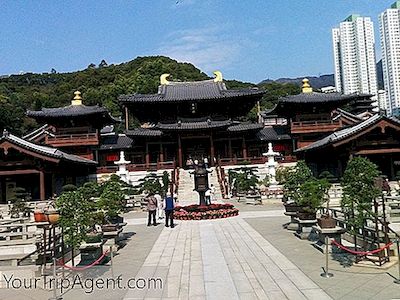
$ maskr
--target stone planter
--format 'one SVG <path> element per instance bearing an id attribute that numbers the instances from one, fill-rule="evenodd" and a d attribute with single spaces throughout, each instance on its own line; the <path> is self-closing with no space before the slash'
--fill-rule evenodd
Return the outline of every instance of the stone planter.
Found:
<path id="1" fill-rule="evenodd" d="M 336 226 L 336 220 L 334 219 L 330 216 L 326 215 L 322 215 L 321 217 L 317 219 L 318 224 L 320 228 L 335 228 Z"/>
<path id="2" fill-rule="evenodd" d="M 102 225 L 102 231 L 104 232 L 108 232 L 117 231 L 118 229 L 118 224 L 106 224 Z"/>
<path id="3" fill-rule="evenodd" d="M 306 212 L 302 211 L 304 212 L 297 212 L 297 217 L 301 220 L 315 220 L 316 218 L 316 213 L 314 212 Z"/>
<path id="4" fill-rule="evenodd" d="M 91 232 L 86 235 L 85 239 L 84 239 L 87 244 L 94 243 L 98 243 L 102 241 L 102 233 L 95 233 Z"/>

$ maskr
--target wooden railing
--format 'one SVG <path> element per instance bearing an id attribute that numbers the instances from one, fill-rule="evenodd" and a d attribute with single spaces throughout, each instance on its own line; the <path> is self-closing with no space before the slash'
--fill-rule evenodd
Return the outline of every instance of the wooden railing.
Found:
<path id="1" fill-rule="evenodd" d="M 76 145 L 98 145 L 99 143 L 98 133 L 75 133 L 73 134 L 65 134 L 55 135 L 49 136 L 51 135 L 46 135 L 45 139 L 45 143 L 52 146 L 57 147 Z"/>
<path id="2" fill-rule="evenodd" d="M 333 131 L 341 127 L 341 124 L 339 120 L 338 121 L 330 120 L 320 120 L 316 121 L 307 121 L 295 122 L 291 122 L 291 133 L 302 133 L 321 132 L 326 132 Z"/>

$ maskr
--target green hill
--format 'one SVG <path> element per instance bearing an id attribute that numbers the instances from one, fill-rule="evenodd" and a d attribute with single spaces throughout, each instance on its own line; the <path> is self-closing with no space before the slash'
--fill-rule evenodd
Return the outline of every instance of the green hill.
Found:
<path id="1" fill-rule="evenodd" d="M 40 109 L 44 107 L 56 107 L 68 105 L 73 97 L 73 92 L 79 90 L 83 93 L 84 104 L 89 105 L 98 104 L 107 107 L 114 116 L 121 116 L 121 111 L 117 99 L 119 95 L 129 93 L 156 93 L 159 83 L 159 76 L 164 73 L 171 73 L 174 80 L 189 81 L 195 81 L 207 79 L 207 75 L 190 63 L 181 63 L 167 57 L 158 56 L 139 57 L 129 62 L 116 65 L 108 65 L 104 60 L 97 66 L 91 64 L 85 70 L 68 73 L 58 73 L 54 72 L 41 74 L 28 73 L 21 75 L 13 75 L 0 78 L 0 131 L 6 128 L 16 134 L 22 134 L 36 127 L 35 122 L 25 116 L 25 110 L 30 109 Z M 270 96 L 267 94 L 261 107 L 269 107 L 276 99 L 278 95 L 284 95 L 298 92 L 298 87 L 291 85 L 268 83 L 261 86 L 268 88 L 272 87 Z M 242 88 L 256 85 L 233 80 L 234 81 L 226 81 L 228 88 Z M 249 118 L 254 119 L 254 111 Z"/>

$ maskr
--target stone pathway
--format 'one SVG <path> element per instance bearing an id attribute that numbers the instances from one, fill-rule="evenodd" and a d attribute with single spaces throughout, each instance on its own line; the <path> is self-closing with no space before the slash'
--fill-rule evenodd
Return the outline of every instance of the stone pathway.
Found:
<path id="1" fill-rule="evenodd" d="M 130 290 L 123 299 L 148 299 L 152 298 L 175 299 L 319 299 L 332 299 L 323 291 L 296 266 L 291 262 L 247 223 L 240 216 L 228 219 L 200 221 L 181 221 L 175 229 L 164 228 L 145 261 L 136 278 L 150 276 L 164 279 L 165 285 L 163 291 L 149 290 Z"/>

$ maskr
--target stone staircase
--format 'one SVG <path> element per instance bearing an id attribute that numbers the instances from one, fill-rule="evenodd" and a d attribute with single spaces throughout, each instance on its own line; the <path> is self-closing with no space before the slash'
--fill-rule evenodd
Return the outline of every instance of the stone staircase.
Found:
<path id="1" fill-rule="evenodd" d="M 178 199 L 179 205 L 183 206 L 193 204 L 199 204 L 199 196 L 197 192 L 193 190 L 194 188 L 194 179 L 193 170 L 188 170 L 180 169 L 179 185 L 178 192 Z M 218 203 L 222 203 L 222 196 L 218 181 L 217 175 L 215 169 L 216 168 L 209 168 L 210 171 L 212 171 L 209 175 L 209 185 L 213 184 L 215 191 L 214 202 Z"/>

